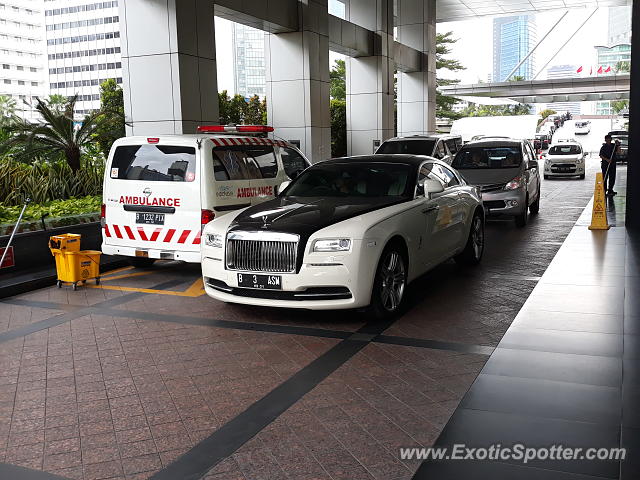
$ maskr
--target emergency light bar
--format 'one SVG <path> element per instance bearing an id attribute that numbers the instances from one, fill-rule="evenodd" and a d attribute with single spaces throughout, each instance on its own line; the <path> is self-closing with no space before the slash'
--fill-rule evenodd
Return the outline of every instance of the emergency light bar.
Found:
<path id="1" fill-rule="evenodd" d="M 197 132 L 216 133 L 241 133 L 262 134 L 266 134 L 274 131 L 274 127 L 263 125 L 208 125 L 204 126 L 197 126 Z"/>

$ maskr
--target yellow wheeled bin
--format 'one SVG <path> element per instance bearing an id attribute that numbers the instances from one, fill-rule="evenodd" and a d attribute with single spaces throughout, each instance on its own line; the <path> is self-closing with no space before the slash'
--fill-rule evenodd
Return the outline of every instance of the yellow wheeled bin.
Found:
<path id="1" fill-rule="evenodd" d="M 69 250 L 68 235 L 74 235 L 77 239 L 77 245 L 79 248 L 80 240 L 80 235 L 67 234 L 65 235 L 51 237 L 49 243 L 50 249 L 55 259 L 57 274 L 57 285 L 60 289 L 64 283 L 71 283 L 74 291 L 76 290 L 79 283 L 86 283 L 87 280 L 94 279 L 97 285 L 100 283 L 100 260 L 101 252 L 92 250 Z"/>

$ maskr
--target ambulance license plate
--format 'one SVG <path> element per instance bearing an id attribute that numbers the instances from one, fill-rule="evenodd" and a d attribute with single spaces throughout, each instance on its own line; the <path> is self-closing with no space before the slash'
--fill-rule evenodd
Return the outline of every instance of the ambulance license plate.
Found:
<path id="1" fill-rule="evenodd" d="M 247 288 L 262 289 L 281 290 L 282 288 L 281 276 L 273 275 L 266 275 L 248 274 L 238 273 L 238 286 Z"/>
<path id="2" fill-rule="evenodd" d="M 149 213 L 140 212 L 136 212 L 136 224 L 141 224 L 164 225 L 165 219 L 165 214 Z"/>

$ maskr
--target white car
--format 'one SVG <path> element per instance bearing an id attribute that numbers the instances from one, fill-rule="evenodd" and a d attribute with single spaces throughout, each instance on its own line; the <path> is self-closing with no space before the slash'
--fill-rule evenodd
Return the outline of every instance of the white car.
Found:
<path id="1" fill-rule="evenodd" d="M 560 177 L 577 176 L 581 179 L 585 179 L 585 161 L 586 155 L 580 143 L 576 142 L 563 142 L 551 146 L 546 156 L 544 170 L 544 179 L 554 176 Z"/>
<path id="2" fill-rule="evenodd" d="M 576 121 L 574 125 L 574 133 L 577 135 L 585 135 L 590 133 L 591 129 L 591 125 L 590 121 Z"/>
<path id="3" fill-rule="evenodd" d="M 325 310 L 369 307 L 372 317 L 383 318 L 398 313 L 403 305 L 407 284 L 430 269 L 452 257 L 461 263 L 476 264 L 481 260 L 484 247 L 484 212 L 479 189 L 468 185 L 457 172 L 444 163 L 431 157 L 406 155 L 375 155 L 334 159 L 316 164 L 307 169 L 274 199 L 216 219 L 206 226 L 203 233 L 202 268 L 205 290 L 213 298 L 227 302 L 266 306 Z"/>

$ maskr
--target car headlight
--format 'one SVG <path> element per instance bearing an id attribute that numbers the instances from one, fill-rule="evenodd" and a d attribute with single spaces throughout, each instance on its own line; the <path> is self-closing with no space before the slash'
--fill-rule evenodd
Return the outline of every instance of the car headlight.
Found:
<path id="1" fill-rule="evenodd" d="M 522 185 L 522 180 L 520 176 L 517 176 L 505 185 L 504 189 L 507 190 L 514 190 L 520 188 Z"/>
<path id="2" fill-rule="evenodd" d="M 580 158 L 576 160 L 576 164 L 580 165 L 580 164 L 584 163 L 584 159 Z"/>
<path id="3" fill-rule="evenodd" d="M 315 252 L 340 252 L 349 251 L 351 248 L 351 239 L 347 238 L 335 238 L 331 239 L 322 239 L 314 241 L 313 250 Z"/>
<path id="4" fill-rule="evenodd" d="M 224 241 L 223 235 L 214 233 L 215 234 L 206 234 L 205 237 L 205 244 L 208 246 L 216 248 L 222 248 L 223 246 L 223 239 Z"/>

